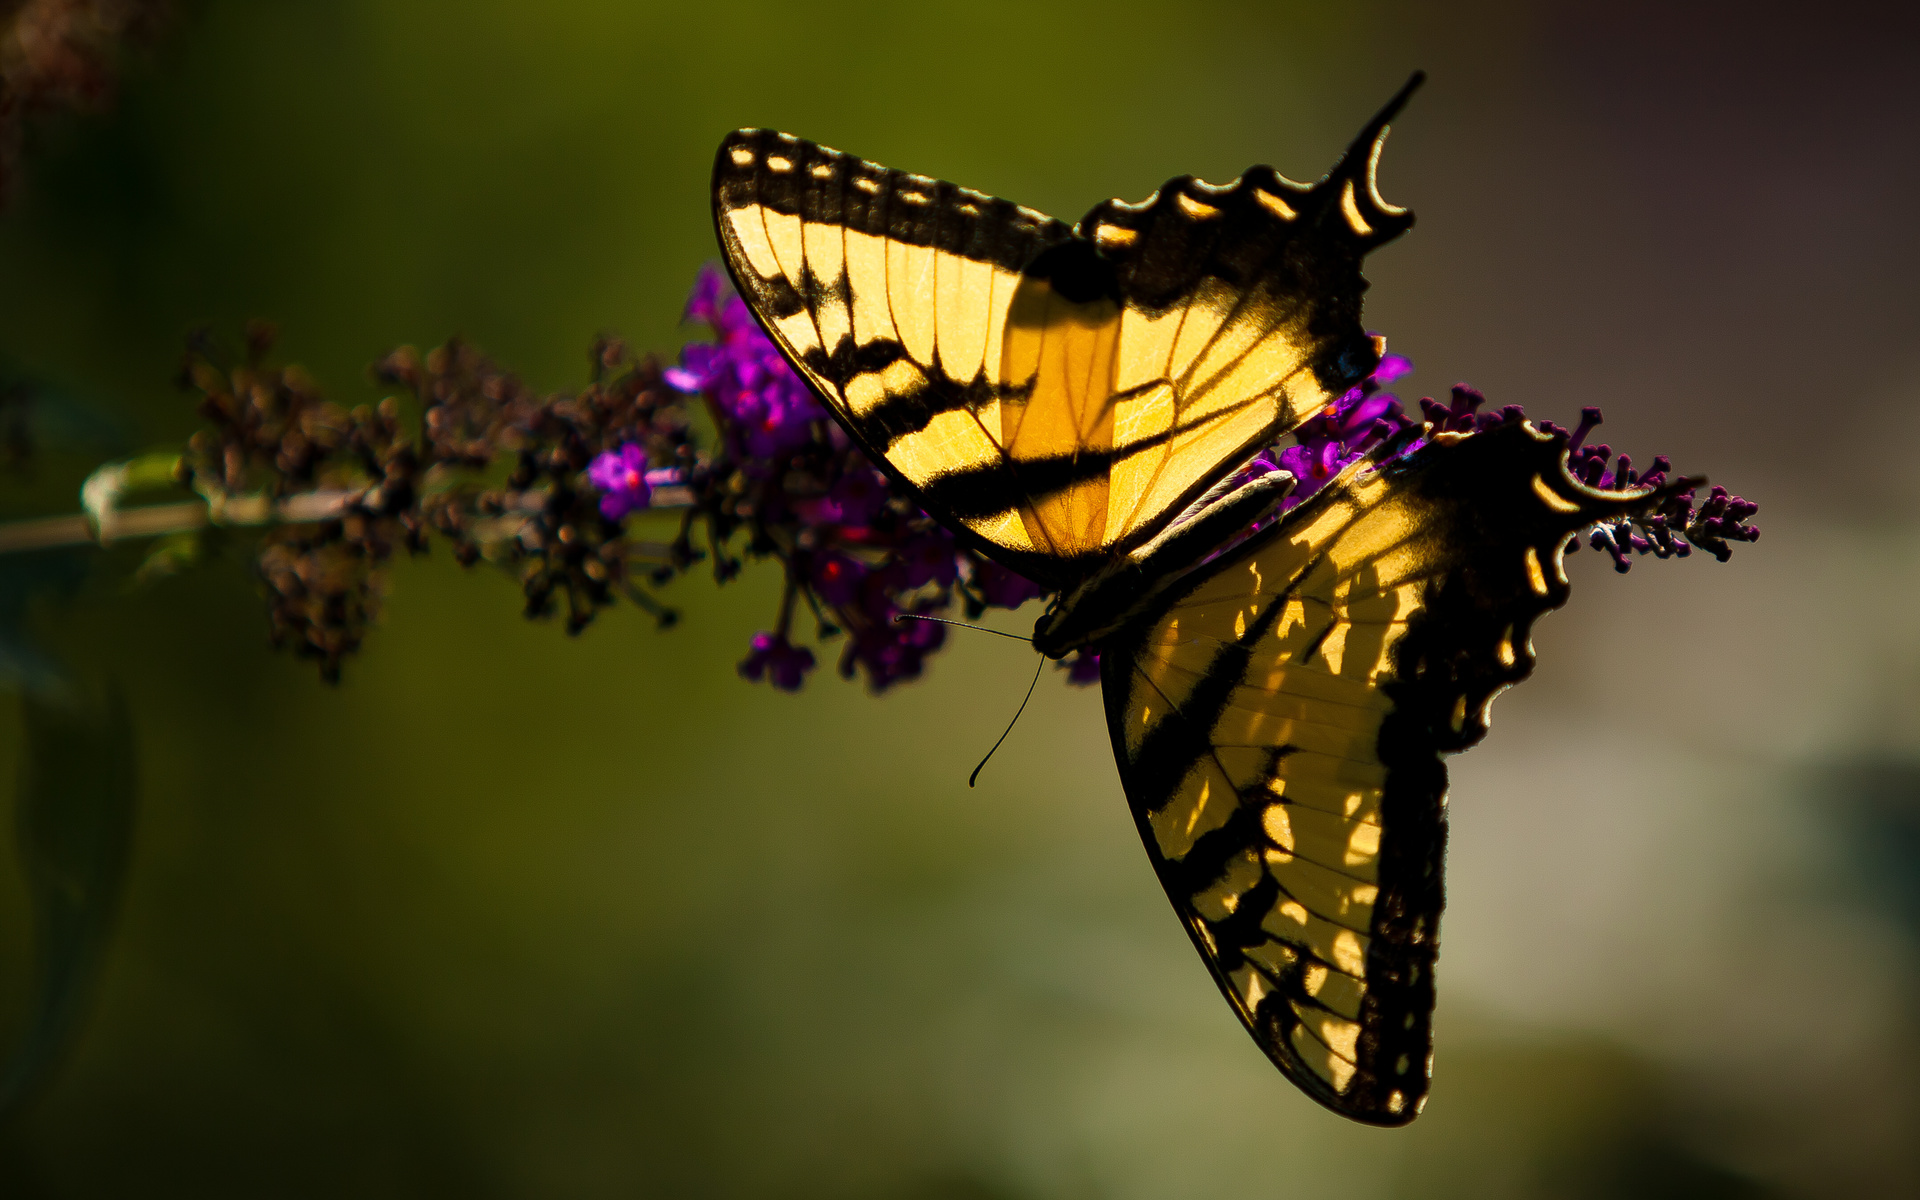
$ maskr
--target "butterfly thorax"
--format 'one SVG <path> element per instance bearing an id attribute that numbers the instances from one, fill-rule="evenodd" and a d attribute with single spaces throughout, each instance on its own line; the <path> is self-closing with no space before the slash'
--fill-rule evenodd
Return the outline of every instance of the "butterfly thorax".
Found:
<path id="1" fill-rule="evenodd" d="M 1276 472 L 1248 482 L 1203 505 L 1131 553 L 1115 557 L 1080 582 L 1062 591 L 1036 623 L 1032 642 L 1041 653 L 1056 660 L 1078 649 L 1095 647 L 1155 612 L 1162 595 L 1285 497 L 1295 484 L 1291 474 Z"/>

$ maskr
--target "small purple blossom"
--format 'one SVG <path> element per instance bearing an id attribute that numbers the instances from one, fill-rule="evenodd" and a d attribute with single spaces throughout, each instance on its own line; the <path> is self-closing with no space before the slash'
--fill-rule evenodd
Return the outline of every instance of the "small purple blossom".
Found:
<path id="1" fill-rule="evenodd" d="M 901 586 L 910 591 L 934 582 L 943 588 L 952 586 L 958 577 L 957 549 L 953 534 L 938 525 L 905 541 L 896 551 Z"/>
<path id="2" fill-rule="evenodd" d="M 841 657 L 839 671 L 844 678 L 853 679 L 857 669 L 865 670 L 870 690 L 878 693 L 897 683 L 916 679 L 923 673 L 925 656 L 943 647 L 948 626 L 934 621 L 898 619 L 903 613 L 895 610 L 886 613 L 885 618 L 854 631 Z M 912 615 L 930 615 L 946 606 L 945 602 L 926 602 L 910 610 Z"/>
<path id="3" fill-rule="evenodd" d="M 802 686 L 805 674 L 815 667 L 815 657 L 809 648 L 792 645 L 785 635 L 760 631 L 752 638 L 750 654 L 737 665 L 741 676 L 751 681 L 760 681 L 763 677 L 777 689 L 796 693 Z"/>
<path id="4" fill-rule="evenodd" d="M 1290 472 L 1298 483 L 1280 506 L 1282 512 L 1297 505 L 1383 441 L 1410 427 L 1395 395 L 1377 390 L 1384 384 L 1412 372 L 1412 361 L 1400 355 L 1384 356 L 1373 374 L 1295 430 L 1296 445 L 1255 458 L 1254 474 L 1278 469 Z"/>
<path id="5" fill-rule="evenodd" d="M 634 511 L 645 509 L 650 504 L 652 484 L 648 476 L 646 451 L 640 446 L 629 442 L 617 449 L 600 454 L 590 463 L 587 473 L 589 482 L 602 493 L 599 505 L 602 515 L 609 520 L 618 521 Z"/>
<path id="6" fill-rule="evenodd" d="M 1394 354 L 1382 355 L 1378 365 L 1370 377 L 1376 387 L 1383 387 L 1413 372 L 1414 365 L 1411 359 L 1405 356 Z"/>
<path id="7" fill-rule="evenodd" d="M 1063 660 L 1058 665 L 1066 671 L 1069 683 L 1078 686 L 1089 686 L 1099 682 L 1101 677 L 1100 656 L 1098 652 L 1082 648 Z"/>
<path id="8" fill-rule="evenodd" d="M 868 568 L 859 560 L 840 552 L 830 550 L 814 555 L 809 573 L 809 582 L 815 596 L 828 606 L 839 607 L 853 603 L 860 594 L 862 585 L 868 573 Z"/>
<path id="9" fill-rule="evenodd" d="M 706 324 L 715 336 L 713 343 L 693 343 L 683 348 L 680 365 L 662 373 L 668 384 L 685 393 L 707 394 L 750 467 L 794 453 L 814 439 L 816 424 L 828 418 L 806 383 L 795 374 L 739 296 L 724 291 L 720 273 L 710 265 L 703 268 L 686 309 L 686 318 Z"/>
<path id="10" fill-rule="evenodd" d="M 856 466 L 847 470 L 828 494 L 828 500 L 835 508 L 829 520 L 848 527 L 867 527 L 886 504 L 889 492 L 886 480 L 879 472 L 869 467 Z"/>
<path id="11" fill-rule="evenodd" d="M 850 537 L 869 528 L 887 503 L 890 494 L 886 480 L 875 469 L 859 464 L 848 468 L 823 498 L 797 500 L 792 508 L 810 526 L 840 528 Z"/>
<path id="12" fill-rule="evenodd" d="M 1038 584 L 992 560 L 976 556 L 971 559 L 970 589 L 978 598 L 978 606 L 969 603 L 968 616 L 976 618 L 988 607 L 1018 608 L 1030 600 L 1038 598 L 1044 593 Z"/>

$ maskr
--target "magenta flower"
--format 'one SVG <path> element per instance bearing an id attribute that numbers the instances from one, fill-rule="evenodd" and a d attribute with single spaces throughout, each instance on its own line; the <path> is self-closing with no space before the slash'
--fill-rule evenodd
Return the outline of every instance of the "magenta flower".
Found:
<path id="1" fill-rule="evenodd" d="M 706 394 L 712 399 L 744 458 L 749 474 L 765 476 L 777 465 L 771 461 L 792 454 L 814 440 L 816 423 L 828 419 L 807 385 L 795 374 L 738 296 L 724 292 L 720 272 L 710 266 L 703 268 L 685 312 L 688 319 L 707 324 L 717 339 L 711 343 L 693 343 L 683 348 L 680 365 L 662 373 L 667 382 L 681 392 Z"/>
<path id="2" fill-rule="evenodd" d="M 1066 670 L 1069 683 L 1079 686 L 1089 686 L 1099 682 L 1101 677 L 1100 653 L 1082 648 L 1063 660 L 1058 665 Z"/>
<path id="3" fill-rule="evenodd" d="M 1260 475 L 1277 469 L 1289 471 L 1299 482 L 1281 506 L 1283 511 L 1300 503 L 1383 440 L 1410 427 L 1394 394 L 1377 391 L 1382 385 L 1412 372 L 1412 361 L 1400 355 L 1385 355 L 1373 374 L 1293 432 L 1298 444 L 1256 457 L 1249 475 Z"/>
<path id="4" fill-rule="evenodd" d="M 1041 588 L 1032 581 L 989 559 L 974 558 L 970 582 L 972 587 L 987 607 L 1001 607 L 1015 610 L 1028 601 L 1040 597 L 1043 593 Z"/>
<path id="5" fill-rule="evenodd" d="M 831 515 L 823 514 L 831 522 L 849 527 L 862 528 L 870 525 L 888 499 L 889 491 L 884 477 L 871 467 L 857 466 L 848 470 L 833 487 L 827 499 L 833 507 Z"/>
<path id="6" fill-rule="evenodd" d="M 651 499 L 651 483 L 648 477 L 646 454 L 643 447 L 630 443 L 615 450 L 600 454 L 590 464 L 587 472 L 590 483 L 601 492 L 600 511 L 608 520 L 620 520 L 632 512 L 648 507 Z"/>
<path id="7" fill-rule="evenodd" d="M 871 691 L 878 693 L 897 683 L 918 678 L 923 673 L 925 656 L 944 646 L 948 626 L 932 621 L 894 620 L 901 611 L 875 596 L 867 615 L 882 617 L 855 631 L 842 655 L 838 670 L 844 678 L 853 678 L 857 668 L 865 670 Z M 927 614 L 946 606 L 942 603 L 922 603 L 911 611 L 916 614 Z"/>
<path id="8" fill-rule="evenodd" d="M 806 673 L 815 667 L 815 657 L 809 649 L 792 645 L 785 636 L 762 631 L 752 638 L 750 654 L 737 665 L 741 676 L 755 683 L 765 677 L 776 689 L 795 693 L 801 688 Z"/>
<path id="9" fill-rule="evenodd" d="M 957 547 L 953 535 L 946 529 L 936 525 L 924 533 L 908 539 L 897 549 L 897 560 L 902 588 L 912 590 L 933 582 L 947 588 L 954 584 L 958 576 Z"/>
<path id="10" fill-rule="evenodd" d="M 829 550 L 814 556 L 809 574 L 809 581 L 814 593 L 822 602 L 834 607 L 841 607 L 852 603 L 859 595 L 868 571 L 864 563 L 846 554 Z"/>

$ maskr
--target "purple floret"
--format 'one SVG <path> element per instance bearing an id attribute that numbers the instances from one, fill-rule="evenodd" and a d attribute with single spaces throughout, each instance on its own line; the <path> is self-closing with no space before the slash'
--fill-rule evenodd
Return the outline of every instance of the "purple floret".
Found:
<path id="1" fill-rule="evenodd" d="M 765 472 L 769 460 L 792 454 L 814 440 L 816 423 L 828 418 L 806 384 L 795 374 L 739 296 L 726 291 L 719 272 L 711 266 L 703 268 L 686 310 L 686 318 L 707 324 L 717 339 L 713 343 L 691 343 L 682 350 L 681 364 L 662 373 L 669 384 L 682 392 L 707 394 L 751 471 Z"/>
<path id="2" fill-rule="evenodd" d="M 1100 663 L 1102 658 L 1098 652 L 1088 649 L 1081 649 L 1061 661 L 1059 665 L 1065 669 L 1069 683 L 1079 686 L 1089 686 L 1099 682 L 1101 677 Z"/>
<path id="3" fill-rule="evenodd" d="M 760 681 L 763 677 L 777 689 L 796 693 L 802 686 L 806 674 L 815 667 L 815 657 L 809 648 L 791 645 L 786 636 L 761 631 L 752 638 L 750 654 L 737 665 L 741 676 L 751 681 Z"/>
<path id="4" fill-rule="evenodd" d="M 1027 578 L 989 559 L 975 557 L 972 567 L 971 588 L 987 606 L 1017 609 L 1028 601 L 1039 597 L 1044 593 L 1039 585 Z"/>
<path id="5" fill-rule="evenodd" d="M 645 449 L 629 442 L 618 449 L 599 454 L 590 464 L 587 472 L 590 483 L 602 493 L 599 506 L 604 518 L 616 521 L 635 511 L 647 508 L 651 499 L 651 489 Z"/>
<path id="6" fill-rule="evenodd" d="M 1578 425 L 1572 431 L 1545 419 L 1536 424 L 1541 431 L 1566 438 L 1568 473 L 1587 486 L 1604 491 L 1661 490 L 1669 491 L 1648 514 L 1599 524 L 1588 533 L 1588 545 L 1609 555 L 1620 573 L 1630 569 L 1632 556 L 1651 553 L 1657 558 L 1687 557 L 1695 545 L 1705 549 L 1721 562 L 1731 555 L 1731 542 L 1753 542 L 1760 536 L 1757 527 L 1742 522 L 1756 513 L 1759 506 L 1715 486 L 1696 512 L 1694 497 L 1703 479 L 1672 480 L 1673 467 L 1667 455 L 1655 455 L 1644 472 L 1634 470 L 1632 457 L 1605 444 L 1588 445 L 1589 437 L 1605 420 L 1599 407 L 1585 407 Z M 1425 398 L 1420 402 L 1432 432 L 1472 433 L 1526 418 L 1522 406 L 1508 405 L 1495 412 L 1480 412 L 1485 397 L 1469 386 L 1455 385 L 1449 406 Z M 1387 460 L 1413 453 L 1424 443 L 1422 438 L 1386 456 Z M 1568 549 L 1578 549 L 1577 538 Z"/>
<path id="7" fill-rule="evenodd" d="M 1412 361 L 1400 355 L 1384 355 L 1374 373 L 1294 431 L 1295 445 L 1264 452 L 1253 460 L 1246 474 L 1250 478 L 1282 469 L 1292 474 L 1298 483 L 1278 508 L 1282 512 L 1296 506 L 1383 441 L 1412 427 L 1394 394 L 1379 391 L 1380 387 L 1412 371 Z"/>
<path id="8" fill-rule="evenodd" d="M 870 688 L 877 692 L 897 683 L 916 679 L 923 673 L 925 656 L 945 645 L 947 626 L 936 621 L 894 620 L 900 612 L 876 594 L 869 597 L 867 615 L 871 621 L 853 633 L 841 657 L 839 671 L 844 678 L 854 678 L 857 668 L 865 671 Z M 944 604 L 923 603 L 908 611 L 915 615 L 931 615 L 935 608 L 945 608 Z"/>

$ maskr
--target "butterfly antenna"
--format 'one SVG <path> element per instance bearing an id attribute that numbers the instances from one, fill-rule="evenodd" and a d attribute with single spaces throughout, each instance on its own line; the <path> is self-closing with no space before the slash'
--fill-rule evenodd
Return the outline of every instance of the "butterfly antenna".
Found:
<path id="1" fill-rule="evenodd" d="M 973 788 L 981 771 L 1010 733 L 1022 714 L 1034 691 L 1041 673 L 1047 660 L 1043 656 L 1036 667 L 1036 671 L 1027 693 L 1007 728 L 970 775 L 968 787 Z"/>
<path id="2" fill-rule="evenodd" d="M 1009 725 L 976 767 L 969 777 L 969 788 L 975 787 L 978 776 L 984 767 L 1010 734 L 1022 714 L 1037 686 L 1038 680 L 1047 660 L 1043 656 L 1037 665 L 1035 674 L 1027 692 Z"/>
<path id="3" fill-rule="evenodd" d="M 1031 645 L 1031 638 L 970 623 L 920 614 L 906 613 L 898 613 L 892 618 L 897 622 L 908 619 L 927 621 L 993 634 L 1019 641 Z"/>

